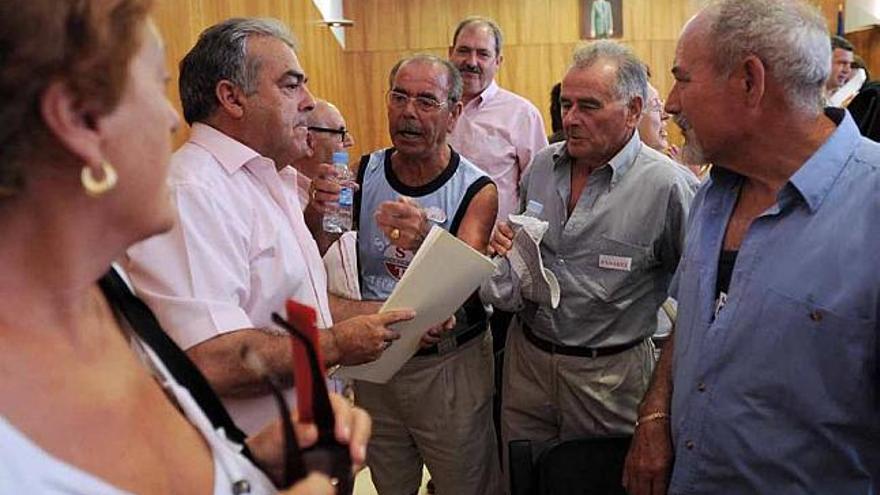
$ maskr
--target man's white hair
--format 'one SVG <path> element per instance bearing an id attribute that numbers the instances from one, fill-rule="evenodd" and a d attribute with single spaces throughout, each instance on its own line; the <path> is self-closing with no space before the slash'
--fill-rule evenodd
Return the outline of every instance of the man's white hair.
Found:
<path id="1" fill-rule="evenodd" d="M 756 55 L 768 69 L 768 75 L 776 80 L 784 89 L 788 102 L 792 106 L 811 113 L 821 112 L 824 85 L 830 74 L 831 52 L 826 24 L 818 9 L 800 0 L 716 0 L 705 11 L 710 17 L 709 41 L 713 51 L 713 65 L 722 76 L 728 76 L 745 56 Z"/>

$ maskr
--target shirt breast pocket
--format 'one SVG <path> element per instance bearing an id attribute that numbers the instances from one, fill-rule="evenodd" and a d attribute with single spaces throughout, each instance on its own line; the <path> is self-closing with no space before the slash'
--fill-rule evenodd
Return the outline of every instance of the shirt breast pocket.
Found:
<path id="1" fill-rule="evenodd" d="M 753 336 L 753 342 L 765 341 L 768 345 L 762 350 L 755 347 L 753 357 L 758 359 L 755 369 L 763 369 L 767 375 L 762 381 L 776 382 L 779 392 L 791 398 L 790 405 L 794 408 L 815 408 L 817 403 L 823 403 L 821 409 L 831 416 L 851 414 L 854 401 L 872 401 L 876 391 L 871 384 L 876 372 L 877 321 L 841 314 L 833 309 L 792 297 L 770 288 L 765 293 L 759 320 L 753 326 L 753 331 L 763 334 Z"/>
<path id="2" fill-rule="evenodd" d="M 604 297 L 606 301 L 618 299 L 621 292 L 627 292 L 630 284 L 635 280 L 640 277 L 643 272 L 651 266 L 653 257 L 652 251 L 649 247 L 611 238 L 607 236 L 602 236 L 598 243 L 596 257 L 591 271 L 596 274 L 597 281 L 604 290 Z"/>

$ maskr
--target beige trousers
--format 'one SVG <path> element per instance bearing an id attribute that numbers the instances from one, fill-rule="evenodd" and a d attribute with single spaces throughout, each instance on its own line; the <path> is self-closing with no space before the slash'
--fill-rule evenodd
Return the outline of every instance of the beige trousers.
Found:
<path id="1" fill-rule="evenodd" d="M 637 407 L 647 389 L 655 363 L 652 343 L 647 339 L 641 344 L 618 354 L 594 358 L 551 354 L 537 348 L 527 340 L 516 319 L 510 328 L 505 354 L 501 420 L 504 458 L 506 467 L 509 442 L 515 440 L 530 440 L 535 458 L 545 448 L 560 441 L 594 435 L 632 434 L 637 414 Z"/>
<path id="2" fill-rule="evenodd" d="M 427 466 L 439 495 L 489 495 L 500 493 L 500 472 L 492 414 L 493 376 L 493 355 L 491 335 L 487 330 L 484 336 L 475 338 L 460 348 L 447 354 L 412 358 L 386 385 L 356 381 L 354 387 L 356 402 L 370 413 L 373 419 L 373 434 L 369 443 L 367 461 L 375 487 L 380 495 L 411 495 L 417 493 L 421 481 L 423 464 Z"/>

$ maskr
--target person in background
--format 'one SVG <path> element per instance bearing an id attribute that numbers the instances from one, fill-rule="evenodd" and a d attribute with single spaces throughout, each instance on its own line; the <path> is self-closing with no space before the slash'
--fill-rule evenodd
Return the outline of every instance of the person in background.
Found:
<path id="1" fill-rule="evenodd" d="M 502 49 L 503 37 L 500 27 L 493 20 L 482 17 L 469 17 L 459 22 L 454 34 L 448 58 L 460 71 L 463 80 L 462 113 L 449 138 L 449 143 L 454 149 L 488 174 L 497 186 L 499 195 L 498 220 L 507 220 L 509 213 L 518 213 L 519 199 L 519 182 L 536 152 L 547 146 L 543 120 L 539 111 L 530 101 L 498 86 L 495 76 L 503 61 Z"/>
<path id="2" fill-rule="evenodd" d="M 722 0 L 703 9 L 685 26 L 677 45 L 673 70 L 676 81 L 667 99 L 666 111 L 685 121 L 713 167 L 711 180 L 696 195 L 687 231 L 686 246 L 671 293 L 679 302 L 677 325 L 639 410 L 640 419 L 626 464 L 625 485 L 631 495 L 699 493 L 874 493 L 880 481 L 880 415 L 878 409 L 880 343 L 880 230 L 876 221 L 880 216 L 880 145 L 862 137 L 850 114 L 842 109 L 821 107 L 831 54 L 825 20 L 815 6 L 796 0 Z"/>
<path id="3" fill-rule="evenodd" d="M 289 31 L 281 22 L 271 19 L 233 18 L 207 28 L 181 63 L 180 90 L 185 120 L 193 126 L 189 140 L 173 154 L 168 186 L 174 199 L 176 223 L 172 230 L 128 248 L 125 264 L 137 292 L 156 314 L 163 327 L 198 365 L 243 430 L 253 432 L 275 415 L 276 404 L 262 377 L 243 363 L 242 349 L 252 349 L 284 387 L 287 400 L 294 401 L 292 351 L 287 334 L 270 323 L 272 312 L 284 313 L 284 303 L 289 297 L 316 309 L 322 354 L 328 364 L 357 364 L 378 358 L 389 341 L 398 336 L 386 325 L 413 316 L 410 312 L 365 315 L 343 321 L 327 290 L 326 272 L 314 238 L 307 228 L 297 191 L 297 170 L 289 165 L 304 154 L 306 134 L 297 131 L 306 128 L 314 104 Z M 324 197 L 312 199 L 307 212 Z"/>
<path id="4" fill-rule="evenodd" d="M 175 220 L 166 182 L 172 135 L 180 120 L 164 94 L 168 76 L 161 37 L 149 18 L 152 2 L 145 0 L 84 0 L 76 2 L 8 0 L 0 3 L 0 90 L 6 97 L 0 105 L 0 221 L 4 234 L 0 246 L 0 364 L 4 372 L 0 390 L 0 494 L 143 493 L 220 495 L 238 493 L 246 485 L 254 495 L 277 493 L 269 474 L 276 475 L 282 470 L 281 437 L 276 423 L 246 440 L 227 415 L 201 375 L 172 342 L 165 348 L 147 343 L 167 339 L 161 330 L 142 323 L 153 319 L 111 264 L 133 243 L 169 229 Z M 349 444 L 353 461 L 363 462 L 370 427 L 368 415 L 333 396 L 337 414 L 337 439 Z M 283 494 L 312 495 L 335 493 L 328 477 L 313 474 Z M 314 427 L 298 426 L 298 435 L 304 446 L 315 441 Z"/>
<path id="5" fill-rule="evenodd" d="M 849 41 L 842 37 L 837 35 L 833 35 L 829 38 L 832 50 L 831 66 L 831 70 L 825 86 L 826 93 L 829 97 L 849 80 L 853 70 L 852 64 L 854 60 L 854 47 Z"/>
<path id="6" fill-rule="evenodd" d="M 638 128 L 640 138 L 644 144 L 670 157 L 677 170 L 695 193 L 701 183 L 693 171 L 677 162 L 678 149 L 670 145 L 668 138 L 667 123 L 670 117 L 664 110 L 664 104 L 656 88 L 648 82 L 647 91 L 648 97 L 647 104 L 643 111 Z"/>
<path id="7" fill-rule="evenodd" d="M 317 99 L 313 109 L 307 117 L 307 132 L 305 156 L 294 161 L 293 165 L 298 171 L 297 177 L 298 189 L 300 203 L 304 210 L 308 205 L 314 190 L 311 186 L 312 180 L 320 175 L 325 175 L 330 172 L 321 165 L 332 163 L 332 156 L 334 152 L 347 150 L 355 144 L 354 138 L 347 128 L 345 119 L 336 106 L 325 100 Z"/>

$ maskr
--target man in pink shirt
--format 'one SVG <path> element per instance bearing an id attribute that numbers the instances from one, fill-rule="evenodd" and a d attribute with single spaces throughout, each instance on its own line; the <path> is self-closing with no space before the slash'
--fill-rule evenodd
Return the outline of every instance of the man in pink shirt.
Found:
<path id="1" fill-rule="evenodd" d="M 192 126 L 191 138 L 173 155 L 169 184 L 177 209 L 177 224 L 172 231 L 134 246 L 127 252 L 126 267 L 139 296 L 150 306 L 167 332 L 188 353 L 223 400 L 238 425 L 250 434 L 278 415 L 262 378 L 242 363 L 241 352 L 245 347 L 256 351 L 270 373 L 292 387 L 292 355 L 289 337 L 269 323 L 272 311 L 282 312 L 287 297 L 315 307 L 322 332 L 320 343 L 326 362 L 353 364 L 377 358 L 396 334 L 385 325 L 412 317 L 411 311 L 358 317 L 333 325 L 323 264 L 314 241 L 305 223 L 297 192 L 297 170 L 287 165 L 303 154 L 306 120 L 315 105 L 289 33 L 281 22 L 258 19 L 231 19 L 207 29 L 181 64 L 180 91 L 185 118 Z M 287 388 L 288 400 L 293 399 L 292 388 Z M 310 204 L 306 211 L 319 209 Z"/>
<path id="2" fill-rule="evenodd" d="M 468 17 L 460 22 L 455 31 L 452 45 L 449 49 L 449 60 L 460 69 L 463 79 L 463 111 L 449 140 L 453 148 L 487 173 L 498 187 L 499 197 L 498 219 L 506 221 L 509 213 L 519 213 L 519 181 L 535 153 L 548 145 L 543 121 L 539 110 L 528 100 L 498 86 L 493 79 L 503 60 L 501 52 L 503 38 L 500 28 L 493 20 L 482 17 Z"/>

